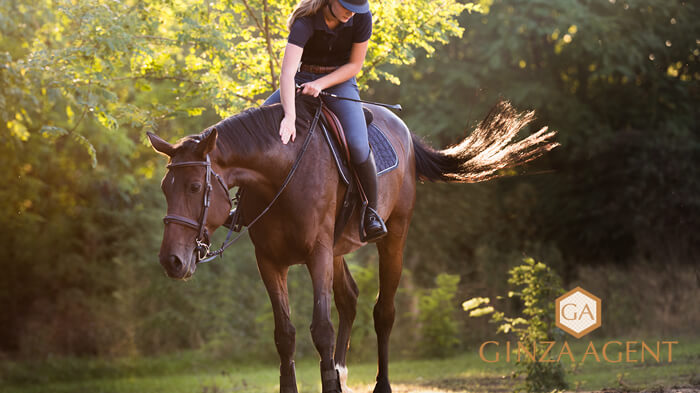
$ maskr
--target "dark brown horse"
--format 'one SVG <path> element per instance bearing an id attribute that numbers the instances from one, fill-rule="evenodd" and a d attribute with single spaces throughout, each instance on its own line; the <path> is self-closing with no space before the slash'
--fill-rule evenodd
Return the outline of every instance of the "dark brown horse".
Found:
<path id="1" fill-rule="evenodd" d="M 313 341 L 320 355 L 323 392 L 346 391 L 346 356 L 353 321 L 355 317 L 358 291 L 343 256 L 363 246 L 358 234 L 359 216 L 357 210 L 339 241 L 333 242 L 334 222 L 341 205 L 345 187 L 339 176 L 324 138 L 317 131 L 309 141 L 308 149 L 300 162 L 295 176 L 266 214 L 250 228 L 250 236 L 254 244 L 258 267 L 272 303 L 275 324 L 274 339 L 281 361 L 280 389 L 282 393 L 297 392 L 294 365 L 295 329 L 291 322 L 287 288 L 287 272 L 292 264 L 305 264 L 310 272 L 314 295 L 313 318 L 311 328 Z M 163 239 L 159 255 L 160 262 L 170 277 L 180 279 L 190 277 L 195 271 L 199 243 L 208 242 L 207 237 L 226 221 L 230 206 L 228 188 L 240 186 L 246 189 L 241 205 L 244 224 L 257 216 L 276 195 L 292 166 L 312 123 L 315 98 L 297 99 L 297 141 L 286 146 L 279 141 L 278 131 L 283 112 L 281 105 L 254 108 L 224 120 L 199 134 L 183 138 L 174 145 L 149 132 L 148 137 L 155 150 L 169 156 L 169 169 L 161 182 L 168 207 Z M 499 103 L 488 115 L 478 128 L 459 144 L 442 151 L 435 151 L 420 141 L 395 114 L 379 106 L 368 105 L 377 126 L 385 132 L 399 157 L 399 167 L 379 177 L 379 212 L 386 222 L 389 234 L 378 242 L 380 287 L 373 314 L 378 344 L 378 371 L 374 392 L 391 392 L 388 374 L 389 337 L 394 320 L 394 299 L 400 279 L 404 246 L 414 206 L 417 179 L 451 182 L 476 182 L 498 177 L 498 170 L 525 163 L 557 145 L 551 141 L 554 134 L 543 129 L 523 140 L 510 143 L 518 131 L 533 118 L 533 113 L 519 114 L 506 103 Z M 331 319 L 332 294 L 339 314 L 338 334 L 336 339 Z M 208 216 L 204 211 L 203 199 L 209 200 Z M 197 224 L 201 217 L 206 221 L 201 229 Z"/>

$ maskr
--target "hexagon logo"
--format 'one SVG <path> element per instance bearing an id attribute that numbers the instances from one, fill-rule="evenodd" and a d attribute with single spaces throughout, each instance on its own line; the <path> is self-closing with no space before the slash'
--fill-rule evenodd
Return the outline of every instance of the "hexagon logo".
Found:
<path id="1" fill-rule="evenodd" d="M 556 326 L 575 337 L 580 338 L 592 331 L 601 326 L 602 315 L 601 314 L 601 300 L 597 297 L 589 292 L 579 287 L 577 287 L 556 299 L 555 311 L 556 313 Z"/>

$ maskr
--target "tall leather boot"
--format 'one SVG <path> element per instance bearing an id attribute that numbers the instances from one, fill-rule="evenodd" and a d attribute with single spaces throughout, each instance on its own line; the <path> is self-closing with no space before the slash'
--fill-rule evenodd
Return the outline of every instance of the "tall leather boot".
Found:
<path id="1" fill-rule="evenodd" d="M 373 155 L 370 151 L 369 157 L 363 162 L 355 165 L 357 174 L 368 200 L 367 206 L 363 209 L 364 215 L 360 227 L 360 237 L 362 241 L 371 242 L 375 242 L 388 233 L 384 222 L 377 212 L 377 173 Z"/>

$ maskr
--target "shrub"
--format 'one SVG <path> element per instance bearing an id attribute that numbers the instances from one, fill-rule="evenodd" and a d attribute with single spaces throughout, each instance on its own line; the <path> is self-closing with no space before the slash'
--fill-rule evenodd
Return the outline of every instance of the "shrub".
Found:
<path id="1" fill-rule="evenodd" d="M 447 357 L 453 354 L 460 342 L 457 338 L 458 324 L 455 314 L 455 308 L 454 300 L 460 278 L 456 275 L 444 274 L 437 275 L 436 282 L 436 287 L 425 292 L 419 296 L 419 317 L 421 336 L 420 348 L 422 353 L 427 356 Z"/>
<path id="2" fill-rule="evenodd" d="M 498 324 L 497 333 L 514 334 L 528 349 L 538 342 L 547 341 L 553 341 L 555 326 L 554 316 L 555 312 L 554 307 L 555 299 L 564 292 L 561 286 L 561 281 L 557 274 L 546 265 L 531 258 L 526 258 L 521 265 L 515 267 L 509 271 L 508 283 L 514 290 L 508 292 L 508 298 L 519 298 L 523 305 L 522 315 L 514 317 L 507 317 L 504 312 L 498 311 L 490 304 L 490 298 L 473 298 L 463 303 L 464 310 L 470 312 L 469 316 L 476 317 L 492 314 L 490 322 Z M 525 375 L 525 383 L 517 388 L 522 391 L 531 392 L 548 392 L 554 390 L 566 389 L 567 385 L 564 379 L 564 371 L 560 363 L 556 362 L 546 363 L 531 361 L 516 362 L 516 376 Z M 540 345 L 534 345 L 536 359 L 541 357 L 543 349 Z"/>

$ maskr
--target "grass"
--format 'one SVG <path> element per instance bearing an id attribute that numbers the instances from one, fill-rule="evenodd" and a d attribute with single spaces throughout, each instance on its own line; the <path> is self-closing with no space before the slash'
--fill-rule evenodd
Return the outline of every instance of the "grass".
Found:
<path id="1" fill-rule="evenodd" d="M 7 361 L 0 363 L 0 390 L 9 393 L 49 392 L 94 393 L 130 392 L 147 393 L 167 392 L 171 393 L 276 392 L 278 388 L 278 370 L 275 362 L 249 363 L 218 361 L 198 352 L 186 352 L 165 357 L 126 359 L 86 359 L 56 358 L 37 363 L 20 363 Z M 514 368 L 512 363 L 486 363 L 481 360 L 476 348 L 452 358 L 427 360 L 403 360 L 395 356 L 391 364 L 391 376 L 394 392 L 443 392 L 447 391 L 504 392 L 511 391 L 516 381 L 508 377 Z M 680 339 L 673 349 L 673 362 L 668 362 L 622 363 L 612 364 L 589 361 L 573 364 L 567 360 L 563 360 L 571 390 L 587 391 L 610 387 L 632 391 L 657 386 L 687 385 L 693 375 L 700 375 L 700 338 Z M 371 391 L 377 366 L 371 363 L 354 364 L 350 362 L 349 386 L 357 393 Z M 297 379 L 300 393 L 320 392 L 318 362 L 314 360 L 302 360 L 297 365 Z M 579 358 L 586 350 L 588 339 L 570 341 L 572 352 Z M 597 349 L 602 348 L 604 340 L 594 340 Z"/>
<path id="2" fill-rule="evenodd" d="M 641 344 L 632 345 L 631 349 L 638 350 L 629 357 L 637 363 L 624 363 L 625 358 L 624 347 L 622 349 L 622 362 L 616 364 L 592 362 L 587 361 L 583 364 L 573 365 L 569 362 L 567 364 L 567 379 L 572 390 L 577 387 L 582 390 L 595 390 L 607 387 L 617 388 L 623 390 L 635 391 L 662 386 L 668 388 L 676 385 L 681 386 L 689 384 L 692 378 L 696 384 L 700 383 L 695 378 L 700 377 L 700 338 L 671 339 L 667 341 L 676 341 L 680 343 L 673 345 L 672 362 L 668 362 L 668 351 L 662 349 L 662 355 L 659 363 L 650 358 L 643 363 L 639 362 L 639 353 L 641 349 Z M 579 343 L 576 347 L 572 346 L 572 350 L 576 353 L 583 354 L 586 350 L 587 341 Z M 651 338 L 644 341 L 648 343 L 655 343 L 659 338 Z M 603 340 L 597 340 L 596 345 L 598 349 L 602 348 Z M 611 358 L 615 359 L 616 353 L 612 352 Z M 629 340 L 619 339 L 623 344 Z M 630 341 L 641 341 L 638 339 L 630 339 Z"/>

